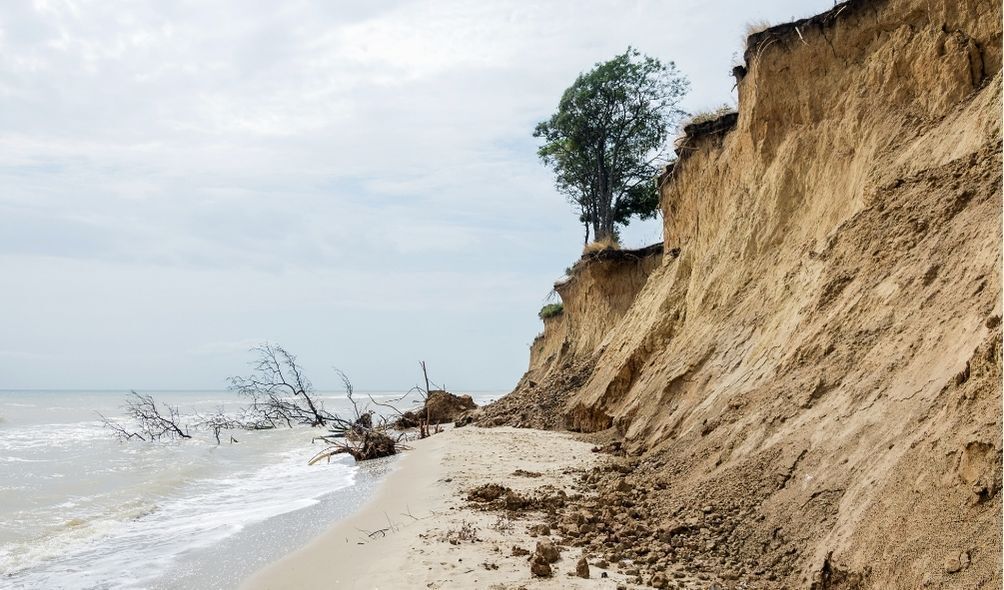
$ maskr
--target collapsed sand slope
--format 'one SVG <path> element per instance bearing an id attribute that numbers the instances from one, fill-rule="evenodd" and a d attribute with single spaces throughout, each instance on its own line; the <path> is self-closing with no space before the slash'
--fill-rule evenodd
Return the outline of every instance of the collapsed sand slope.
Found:
<path id="1" fill-rule="evenodd" d="M 649 449 L 637 479 L 673 477 L 650 509 L 682 517 L 681 506 L 709 503 L 753 507 L 746 520 L 703 554 L 709 564 L 748 559 L 762 572 L 802 587 L 999 587 L 1001 564 L 1001 7 L 998 2 L 939 0 L 852 1 L 810 21 L 771 29 L 750 38 L 735 130 L 689 138 L 662 190 L 666 249 L 681 249 L 650 276 L 628 312 L 597 348 L 598 359 L 564 410 L 568 427 L 591 431 L 613 422 L 635 452 Z"/>

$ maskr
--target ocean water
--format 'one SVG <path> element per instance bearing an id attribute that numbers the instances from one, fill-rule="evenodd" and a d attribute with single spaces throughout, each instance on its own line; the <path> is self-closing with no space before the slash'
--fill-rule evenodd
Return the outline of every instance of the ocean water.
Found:
<path id="1" fill-rule="evenodd" d="M 165 442 L 118 441 L 102 424 L 96 412 L 119 418 L 126 392 L 66 391 L 0 391 L 0 588 L 23 589 L 169 589 L 232 588 L 261 566 L 300 546 L 360 506 L 396 461 L 396 457 L 356 464 L 346 455 L 310 466 L 306 462 L 323 446 L 310 440 L 323 431 L 306 427 L 265 431 L 233 431 L 222 434 L 219 446 L 210 432 L 193 433 L 193 440 Z M 148 392 L 158 400 L 178 406 L 183 415 L 236 409 L 241 402 L 234 393 L 224 392 Z M 348 403 L 342 394 L 320 393 L 326 408 L 348 414 Z M 481 404 L 498 394 L 474 395 Z M 398 394 L 382 393 L 373 398 L 387 400 Z M 228 443 L 229 433 L 239 442 Z"/>

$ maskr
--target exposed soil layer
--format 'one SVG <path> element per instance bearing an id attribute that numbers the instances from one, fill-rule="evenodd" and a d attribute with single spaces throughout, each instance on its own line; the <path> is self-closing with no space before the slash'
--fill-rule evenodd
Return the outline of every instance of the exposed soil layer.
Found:
<path id="1" fill-rule="evenodd" d="M 595 431 L 609 428 L 621 442 L 626 471 L 590 474 L 585 484 L 604 496 L 570 502 L 555 513 L 559 523 L 568 509 L 599 513 L 590 532 L 568 537 L 608 557 L 628 555 L 639 580 L 657 586 L 694 578 L 732 587 L 893 588 L 995 588 L 1001 586 L 1001 232 L 1001 5 L 973 0 L 866 0 L 847 2 L 817 17 L 768 29 L 750 37 L 732 131 L 696 136 L 661 186 L 666 252 L 674 252 L 618 288 L 614 273 L 593 272 L 564 287 L 565 313 L 534 346 L 530 370 L 514 393 L 486 409 L 491 422 Z"/>

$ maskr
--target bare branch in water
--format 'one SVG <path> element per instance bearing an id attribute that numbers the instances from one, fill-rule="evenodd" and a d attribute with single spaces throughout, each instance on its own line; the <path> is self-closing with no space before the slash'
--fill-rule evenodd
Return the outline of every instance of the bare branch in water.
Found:
<path id="1" fill-rule="evenodd" d="M 312 464 L 339 454 L 348 454 L 359 461 L 391 455 L 401 450 L 400 437 L 394 438 L 387 434 L 389 427 L 384 417 L 374 424 L 374 413 L 365 408 L 361 410 L 355 398 L 353 385 L 345 373 L 335 368 L 344 385 L 348 400 L 352 404 L 354 417 L 349 420 L 325 410 L 320 399 L 315 396 L 312 385 L 293 355 L 280 346 L 266 343 L 252 349 L 258 356 L 248 377 L 233 377 L 229 380 L 231 389 L 250 400 L 250 405 L 241 409 L 234 415 L 227 415 L 222 407 L 207 415 L 196 413 L 191 423 L 194 428 L 211 431 L 218 445 L 223 431 L 239 429 L 252 430 L 272 429 L 281 426 L 307 425 L 327 427 L 329 433 L 314 438 L 328 444 L 310 460 Z M 102 422 L 122 440 L 136 439 L 149 442 L 164 439 L 190 439 L 189 426 L 182 424 L 178 408 L 165 404 L 159 404 L 150 396 L 132 391 L 124 407 L 126 416 L 138 425 L 134 430 L 99 413 Z M 229 441 L 237 442 L 232 435 Z"/>
<path id="2" fill-rule="evenodd" d="M 221 444 L 220 433 L 225 430 L 248 429 L 250 428 L 238 418 L 226 414 L 221 406 L 214 413 L 204 416 L 196 412 L 194 426 L 201 429 L 205 429 L 212 432 L 216 441 L 217 445 Z M 230 442 L 232 443 L 237 442 L 235 438 L 231 435 Z"/>
<path id="3" fill-rule="evenodd" d="M 137 423 L 137 430 L 131 430 L 99 413 L 101 419 L 106 427 L 111 429 L 121 440 L 128 440 L 134 438 L 147 442 L 165 439 L 187 439 L 191 438 L 188 427 L 180 423 L 180 414 L 178 408 L 165 404 L 158 405 L 150 395 L 140 394 L 135 391 L 131 391 L 125 402 L 124 410 L 127 417 Z"/>
<path id="4" fill-rule="evenodd" d="M 295 424 L 318 426 L 336 425 L 349 426 L 351 422 L 340 418 L 324 409 L 323 404 L 315 396 L 311 382 L 304 374 L 295 356 L 279 345 L 265 343 L 250 349 L 259 356 L 251 365 L 251 374 L 246 377 L 233 377 L 229 379 L 231 389 L 250 399 L 251 421 L 260 427 L 282 425 L 291 427 Z"/>

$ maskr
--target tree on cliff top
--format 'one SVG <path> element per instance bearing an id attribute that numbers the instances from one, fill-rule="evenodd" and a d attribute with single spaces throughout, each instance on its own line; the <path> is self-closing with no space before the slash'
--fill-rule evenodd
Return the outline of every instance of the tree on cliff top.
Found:
<path id="1" fill-rule="evenodd" d="M 658 208 L 658 192 L 654 182 L 659 160 L 664 157 L 669 130 L 684 112 L 676 106 L 689 88 L 689 83 L 672 62 L 664 62 L 644 55 L 630 47 L 625 52 L 579 76 L 563 94 L 556 113 L 536 126 L 533 136 L 544 140 L 537 154 L 556 174 L 556 187 L 574 205 L 585 228 L 585 242 L 589 242 L 590 229 L 595 240 L 616 237 L 616 227 L 626 225 L 634 215 L 642 219 L 654 217 Z"/>

